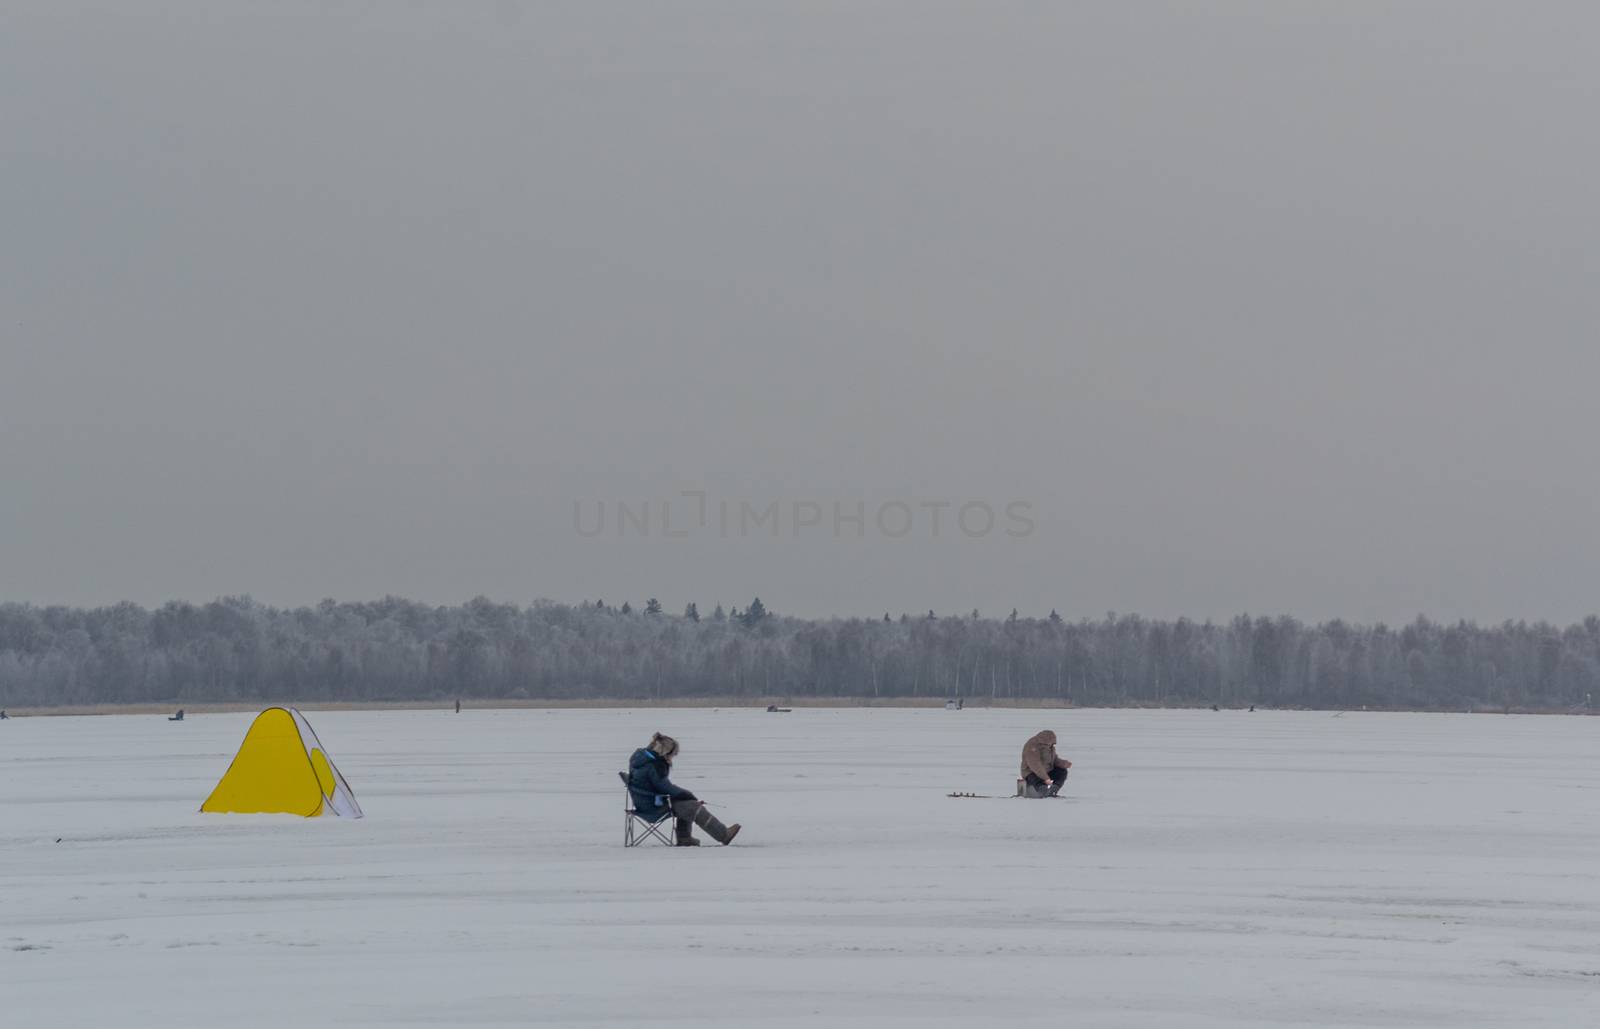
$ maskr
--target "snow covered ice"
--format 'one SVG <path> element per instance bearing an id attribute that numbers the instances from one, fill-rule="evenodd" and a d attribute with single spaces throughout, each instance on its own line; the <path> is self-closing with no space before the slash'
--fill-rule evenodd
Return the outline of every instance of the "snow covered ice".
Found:
<path id="1" fill-rule="evenodd" d="M 717 1026 L 1558 1027 L 1600 1026 L 1600 722 L 1583 718 L 1234 711 L 968 710 L 517 710 L 308 712 L 366 812 L 364 820 L 202 815 L 196 809 L 226 768 L 253 714 L 31 718 L 0 723 L 0 1024 L 22 1026 Z M 623 849 L 619 768 L 655 729 L 682 741 L 675 778 L 745 829 L 732 847 Z M 1010 794 L 1022 742 L 1039 728 L 1055 728 L 1074 767 L 1063 801 L 946 799 L 952 790 Z"/>

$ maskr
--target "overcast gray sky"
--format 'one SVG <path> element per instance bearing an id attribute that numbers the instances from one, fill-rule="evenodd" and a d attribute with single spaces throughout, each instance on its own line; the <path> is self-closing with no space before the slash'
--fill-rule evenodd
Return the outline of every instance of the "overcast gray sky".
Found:
<path id="1" fill-rule="evenodd" d="M 741 603 L 808 615 L 965 610 L 1225 617 L 1242 611 L 1356 619 L 1578 617 L 1600 608 L 1597 214 L 1600 9 L 1589 3 L 595 3 L 9 3 L 0 19 L 0 599 L 87 604 L 246 594 L 280 605 L 396 594 L 442 603 L 471 598 Z M 617 522 L 615 502 L 669 502 L 674 537 Z M 973 537 L 952 528 L 953 512 L 972 502 L 999 513 L 996 529 Z M 739 532 L 738 506 L 776 503 L 782 526 Z M 1004 504 L 1024 501 L 1032 532 L 1009 536 Z M 796 500 L 822 509 L 822 526 L 791 529 Z"/>

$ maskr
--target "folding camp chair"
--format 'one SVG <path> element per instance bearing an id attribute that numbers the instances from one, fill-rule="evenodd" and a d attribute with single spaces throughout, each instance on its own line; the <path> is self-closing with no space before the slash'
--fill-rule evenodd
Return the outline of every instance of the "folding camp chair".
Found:
<path id="1" fill-rule="evenodd" d="M 636 811 L 633 806 L 627 773 L 618 772 L 624 788 L 625 833 L 624 842 L 625 847 L 636 847 L 651 838 L 664 845 L 675 846 L 675 840 L 666 833 L 673 824 L 674 820 L 669 810 L 654 822 L 650 820 Z"/>

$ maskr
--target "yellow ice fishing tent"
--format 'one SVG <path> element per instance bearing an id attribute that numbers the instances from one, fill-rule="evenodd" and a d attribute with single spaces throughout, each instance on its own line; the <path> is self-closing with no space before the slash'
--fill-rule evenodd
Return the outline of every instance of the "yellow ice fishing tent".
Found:
<path id="1" fill-rule="evenodd" d="M 363 814 L 347 783 L 329 758 L 308 722 L 298 710 L 275 707 L 264 710 L 252 723 L 232 763 L 202 807 L 201 812 L 262 813 L 291 813 L 309 817 L 325 815 L 358 818 Z"/>

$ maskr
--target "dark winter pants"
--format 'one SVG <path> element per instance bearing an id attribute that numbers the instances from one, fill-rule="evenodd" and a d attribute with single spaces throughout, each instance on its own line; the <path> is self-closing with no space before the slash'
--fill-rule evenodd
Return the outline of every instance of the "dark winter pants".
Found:
<path id="1" fill-rule="evenodd" d="M 1030 796 L 1039 797 L 1057 794 L 1066 781 L 1068 770 L 1064 768 L 1058 767 L 1053 770 L 1053 777 L 1048 782 L 1030 771 L 1024 779 Z"/>

